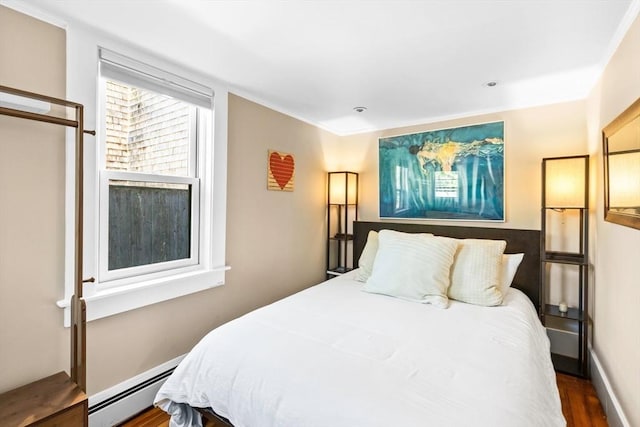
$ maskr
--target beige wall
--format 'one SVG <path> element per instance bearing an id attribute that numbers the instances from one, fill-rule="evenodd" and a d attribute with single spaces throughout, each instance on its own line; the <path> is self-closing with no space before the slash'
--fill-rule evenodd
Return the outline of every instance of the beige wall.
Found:
<path id="1" fill-rule="evenodd" d="M 65 152 L 64 129 L 53 125 L 0 116 L 0 391 L 64 370 L 68 370 L 69 338 L 68 330 L 62 327 L 62 312 L 54 303 L 63 296 L 64 260 L 64 187 L 65 180 L 64 161 Z M 0 84 L 59 97 L 65 96 L 65 31 L 0 6 Z"/>
<path id="2" fill-rule="evenodd" d="M 601 130 L 640 96 L 640 18 L 637 18 L 607 66 L 597 86 L 589 97 L 589 142 L 597 170 L 596 181 L 595 232 L 594 241 L 596 249 L 594 264 L 595 279 L 593 321 L 594 319 L 593 344 L 594 350 L 603 367 L 631 426 L 640 426 L 640 262 L 640 231 L 604 221 L 603 204 L 603 186 Z"/>
<path id="3" fill-rule="evenodd" d="M 88 326 L 88 393 L 93 394 L 185 353 L 210 329 L 237 316 L 318 282 L 324 278 L 324 222 L 325 166 L 321 144 L 336 137 L 314 127 L 232 95 L 229 100 L 227 262 L 231 267 L 224 286 L 91 322 Z M 54 303 L 63 297 L 64 203 L 64 141 L 62 131 L 50 125 L 36 125 L 0 116 L 0 343 L 0 392 L 68 368 L 69 331 L 62 327 L 62 311 Z M 0 6 L 0 83 L 61 97 L 65 97 L 65 31 Z M 292 153 L 296 159 L 295 192 L 266 191 L 267 149 Z"/>
<path id="4" fill-rule="evenodd" d="M 540 161 L 543 157 L 585 153 L 590 146 L 598 170 L 596 178 L 596 226 L 593 238 L 595 274 L 594 346 L 632 425 L 640 425 L 640 335 L 636 332 L 640 321 L 640 265 L 630 261 L 640 253 L 640 231 L 603 222 L 600 129 L 640 96 L 640 60 L 635 53 L 640 49 L 640 25 L 637 20 L 587 102 L 579 101 L 340 138 L 231 94 L 229 102 L 227 261 L 232 267 L 225 286 L 92 322 L 88 326 L 88 387 L 91 395 L 188 351 L 208 330 L 232 318 L 319 281 L 324 275 L 324 209 L 325 171 L 346 169 L 361 172 L 361 219 L 377 220 L 377 137 L 498 120 L 505 120 L 506 158 L 506 222 L 494 226 L 539 229 Z M 0 342 L 0 392 L 68 367 L 68 330 L 62 328 L 62 311 L 54 306 L 63 295 L 64 153 L 62 132 L 53 126 L 28 123 L 0 116 Z M 0 83 L 64 97 L 65 32 L 0 6 Z M 292 194 L 266 191 L 266 165 L 268 148 L 294 154 L 296 161 L 295 190 Z M 20 306 L 29 300 L 30 308 Z"/>
<path id="5" fill-rule="evenodd" d="M 323 280 L 324 250 L 324 214 L 325 168 L 320 149 L 321 141 L 332 136 L 304 123 L 231 94 L 229 100 L 227 262 L 232 268 L 227 274 L 226 286 L 220 287 L 91 322 L 88 326 L 88 393 L 100 391 L 187 352 L 209 330 L 231 319 Z M 296 162 L 295 188 L 293 192 L 266 191 L 267 149 L 272 149 L 293 154 Z"/>
<path id="6" fill-rule="evenodd" d="M 342 162 L 336 157 L 328 156 L 340 168 L 352 169 L 360 172 L 361 193 L 360 218 L 364 220 L 378 220 L 378 138 L 382 137 L 471 124 L 496 121 L 505 121 L 505 144 L 506 148 L 505 181 L 506 219 L 505 223 L 485 222 L 459 222 L 463 225 L 534 229 L 540 229 L 541 159 L 545 157 L 581 154 L 586 154 L 586 135 L 585 104 L 583 100 L 541 107 L 504 112 L 422 125 L 351 136 L 344 139 L 340 144 L 353 152 L 353 155 L 342 155 Z"/>

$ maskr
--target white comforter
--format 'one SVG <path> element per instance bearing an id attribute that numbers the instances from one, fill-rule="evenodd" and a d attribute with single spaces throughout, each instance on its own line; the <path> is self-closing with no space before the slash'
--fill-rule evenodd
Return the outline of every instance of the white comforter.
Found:
<path id="1" fill-rule="evenodd" d="M 360 291 L 362 284 L 345 275 L 328 281 L 246 315 L 212 331 L 196 345 L 158 392 L 155 404 L 172 414 L 172 425 L 198 425 L 199 418 L 190 407 L 210 407 L 237 427 L 303 427 L 308 426 L 329 427 L 472 426 L 476 427 L 565 426 L 549 352 L 549 342 L 530 301 L 519 291 L 511 289 L 502 307 L 482 307 L 453 301 L 447 310 Z"/>

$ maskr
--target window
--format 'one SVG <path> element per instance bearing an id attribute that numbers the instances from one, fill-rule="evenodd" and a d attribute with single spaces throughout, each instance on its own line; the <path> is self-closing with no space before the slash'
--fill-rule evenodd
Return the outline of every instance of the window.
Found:
<path id="1" fill-rule="evenodd" d="M 96 278 L 84 285 L 83 296 L 86 303 L 86 319 L 90 321 L 223 285 L 228 268 L 225 264 L 226 223 L 227 89 L 214 79 L 97 34 L 76 29 L 68 33 L 67 96 L 85 104 L 85 128 L 96 129 L 96 137 L 84 137 L 84 198 L 83 279 Z M 70 325 L 70 299 L 74 292 L 75 272 L 73 261 L 76 247 L 74 231 L 75 155 L 72 143 L 68 145 L 66 174 L 65 265 L 65 294 L 56 304 L 65 310 L 64 325 Z M 103 48 L 104 44 L 120 51 Z M 213 86 L 216 90 L 215 108 Z"/>
<path id="2" fill-rule="evenodd" d="M 200 181 L 197 167 L 198 149 L 205 134 L 198 131 L 199 125 L 209 112 L 172 97 L 132 85 L 103 78 L 101 82 L 104 117 L 104 167 L 100 175 L 100 191 L 101 207 L 100 214 L 100 282 L 104 284 L 111 280 L 170 270 L 198 264 L 199 254 Z"/>
<path id="3" fill-rule="evenodd" d="M 201 166 L 198 160 L 208 144 L 211 110 L 211 98 L 202 89 L 196 91 L 174 81 L 181 79 L 112 52 L 100 50 L 100 114 L 103 126 L 100 133 L 99 214 L 98 284 L 103 288 L 180 273 L 198 268 L 200 263 L 201 179 Z"/>

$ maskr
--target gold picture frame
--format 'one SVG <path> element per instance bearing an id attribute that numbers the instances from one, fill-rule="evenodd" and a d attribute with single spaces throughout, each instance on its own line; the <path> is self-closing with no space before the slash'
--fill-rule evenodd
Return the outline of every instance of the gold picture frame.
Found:
<path id="1" fill-rule="evenodd" d="M 640 229 L 640 98 L 603 129 L 604 190 L 604 213 L 606 221 L 637 229 Z"/>

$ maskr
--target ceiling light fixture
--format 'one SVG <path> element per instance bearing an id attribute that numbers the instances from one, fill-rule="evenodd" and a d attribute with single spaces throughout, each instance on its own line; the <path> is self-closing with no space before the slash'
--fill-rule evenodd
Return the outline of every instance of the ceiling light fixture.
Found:
<path id="1" fill-rule="evenodd" d="M 497 86 L 498 82 L 496 81 L 490 81 L 484 84 L 486 85 L 484 86 L 489 87 L 493 87 Z"/>
<path id="2" fill-rule="evenodd" d="M 358 113 L 362 113 L 367 110 L 367 107 L 361 106 L 357 106 L 359 107 L 355 107 L 352 109 Z"/>

